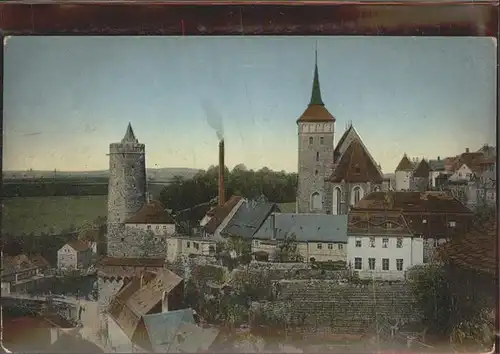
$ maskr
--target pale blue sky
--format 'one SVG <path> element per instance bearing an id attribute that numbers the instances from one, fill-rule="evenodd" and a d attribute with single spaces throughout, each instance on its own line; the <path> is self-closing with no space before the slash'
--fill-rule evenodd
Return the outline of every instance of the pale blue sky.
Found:
<path id="1" fill-rule="evenodd" d="M 310 98 L 316 41 L 322 95 L 327 108 L 336 118 L 336 142 L 341 137 L 347 121 L 352 121 L 368 148 L 386 173 L 393 171 L 403 153 L 431 158 L 458 154 L 468 147 L 475 150 L 485 143 L 495 144 L 496 106 L 496 44 L 492 38 L 331 37 L 11 37 L 4 49 L 4 169 L 91 170 L 108 168 L 108 145 L 121 139 L 130 120 L 139 140 L 146 144 L 148 167 L 186 167 L 205 168 L 217 162 L 217 136 L 208 124 L 203 105 L 207 101 L 223 118 L 226 141 L 226 163 L 230 168 L 241 162 L 251 168 L 267 167 L 278 170 L 297 171 L 297 119 L 305 109 Z"/>

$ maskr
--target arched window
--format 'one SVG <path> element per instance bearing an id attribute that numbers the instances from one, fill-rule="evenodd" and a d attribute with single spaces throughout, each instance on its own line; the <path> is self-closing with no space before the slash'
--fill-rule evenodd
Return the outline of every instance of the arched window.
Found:
<path id="1" fill-rule="evenodd" d="M 353 188 L 353 193 L 352 204 L 355 205 L 361 200 L 362 196 L 362 192 L 360 187 L 358 186 L 357 186 Z"/>
<path id="2" fill-rule="evenodd" d="M 311 209 L 314 210 L 320 210 L 322 207 L 321 199 L 321 195 L 317 192 L 314 192 L 311 197 Z"/>
<path id="3" fill-rule="evenodd" d="M 309 145 L 312 145 L 313 143 L 313 137 L 309 137 Z"/>
<path id="4" fill-rule="evenodd" d="M 336 211 L 335 215 L 341 215 L 342 211 L 341 204 L 342 206 L 342 194 L 341 189 L 337 187 L 336 189 L 335 187 L 335 195 Z"/>
<path id="5" fill-rule="evenodd" d="M 379 192 L 380 191 L 380 187 L 379 186 L 375 186 L 374 189 L 375 192 Z"/>

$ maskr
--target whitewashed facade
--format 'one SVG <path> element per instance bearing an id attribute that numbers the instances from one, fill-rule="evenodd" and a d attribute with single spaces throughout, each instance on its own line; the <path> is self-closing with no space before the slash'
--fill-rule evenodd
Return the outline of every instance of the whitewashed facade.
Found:
<path id="1" fill-rule="evenodd" d="M 471 181 L 473 178 L 474 174 L 472 170 L 466 164 L 462 164 L 449 178 L 449 180 L 454 182 L 461 181 Z"/>
<path id="2" fill-rule="evenodd" d="M 401 280 L 405 278 L 405 273 L 407 269 L 413 266 L 423 264 L 423 242 L 422 238 L 410 237 L 397 237 L 392 235 L 382 236 L 352 236 L 348 236 L 347 253 L 348 263 L 353 270 L 357 272 L 361 278 L 372 278 L 384 280 Z"/>
<path id="3" fill-rule="evenodd" d="M 124 226 L 126 226 L 126 231 L 147 231 L 151 232 L 156 236 L 164 236 L 168 237 L 174 235 L 176 230 L 175 229 L 175 224 L 172 223 L 168 224 L 159 224 L 137 223 L 128 223 Z"/>
<path id="4" fill-rule="evenodd" d="M 192 255 L 203 256 L 215 256 L 216 248 L 216 242 L 210 239 L 190 237 L 172 237 L 167 239 L 167 261 L 172 262 L 176 260 L 180 256 L 188 256 Z"/>

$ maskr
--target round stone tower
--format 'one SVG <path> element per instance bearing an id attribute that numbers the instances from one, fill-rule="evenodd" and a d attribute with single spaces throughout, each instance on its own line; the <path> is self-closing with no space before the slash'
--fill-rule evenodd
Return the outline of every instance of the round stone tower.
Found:
<path id="1" fill-rule="evenodd" d="M 134 257 L 136 252 L 128 247 L 125 241 L 125 229 L 124 222 L 138 211 L 143 206 L 146 201 L 147 194 L 146 187 L 147 186 L 145 160 L 145 145 L 138 142 L 135 136 L 130 123 L 124 137 L 120 143 L 114 143 L 110 144 L 109 160 L 110 164 L 109 168 L 110 172 L 108 192 L 107 244 L 107 253 L 109 257 L 123 258 Z"/>

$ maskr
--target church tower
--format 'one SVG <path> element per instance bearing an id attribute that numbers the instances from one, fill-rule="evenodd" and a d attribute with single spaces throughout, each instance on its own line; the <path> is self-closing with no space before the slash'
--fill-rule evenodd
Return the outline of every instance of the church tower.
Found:
<path id="1" fill-rule="evenodd" d="M 110 144 L 109 160 L 110 162 L 109 169 L 110 171 L 108 193 L 107 243 L 107 253 L 109 257 L 123 258 L 133 257 L 136 252 L 128 247 L 125 241 L 125 230 L 124 221 L 131 217 L 143 206 L 146 201 L 146 186 L 145 145 L 138 142 L 135 136 L 130 123 L 129 123 L 124 137 L 120 143 L 114 143 Z"/>
<path id="2" fill-rule="evenodd" d="M 296 209 L 297 213 L 327 213 L 325 201 L 326 194 L 325 183 L 325 178 L 329 177 L 333 161 L 334 143 L 334 127 L 335 119 L 327 110 L 322 99 L 321 94 L 317 61 L 317 51 L 316 51 L 313 83 L 310 103 L 302 115 L 297 121 L 298 129 L 298 179 L 297 202 Z"/>

